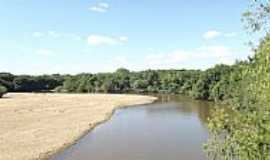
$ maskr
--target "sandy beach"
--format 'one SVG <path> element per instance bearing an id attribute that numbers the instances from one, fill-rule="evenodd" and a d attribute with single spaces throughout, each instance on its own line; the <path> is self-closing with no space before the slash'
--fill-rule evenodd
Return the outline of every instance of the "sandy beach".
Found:
<path id="1" fill-rule="evenodd" d="M 133 105 L 144 104 L 153 102 L 155 99 L 154 97 L 134 95 L 120 95 L 98 94 L 49 94 L 19 93 L 13 93 L 5 95 L 4 99 L 0 99 L 0 160 L 30 160 L 43 159 L 52 154 L 72 144 L 82 136 L 98 124 L 108 119 L 116 108 Z"/>

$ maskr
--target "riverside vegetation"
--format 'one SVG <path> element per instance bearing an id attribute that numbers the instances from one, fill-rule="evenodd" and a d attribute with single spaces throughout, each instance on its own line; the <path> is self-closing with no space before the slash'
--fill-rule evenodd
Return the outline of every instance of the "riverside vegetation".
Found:
<path id="1" fill-rule="evenodd" d="M 0 86 L 0 97 L 1 99 L 3 95 L 6 94 L 7 90 L 4 86 Z"/>
<path id="2" fill-rule="evenodd" d="M 56 75 L 34 76 L 25 76 L 27 75 L 19 76 L 13 75 L 9 73 L 0 73 L 0 84 L 9 90 L 9 92 L 38 92 L 54 90 L 58 92 L 83 93 L 124 93 L 128 92 L 143 93 L 158 93 L 183 94 L 191 96 L 197 99 L 210 100 L 224 100 L 230 97 L 229 92 L 223 90 L 224 77 L 230 74 L 233 70 L 237 69 L 239 65 L 248 62 L 238 62 L 235 66 L 222 65 L 218 65 L 215 67 L 205 71 L 195 70 L 150 70 L 138 72 L 130 72 L 129 70 L 122 68 L 113 73 L 86 74 L 81 74 L 73 76 L 71 75 Z"/>
<path id="3" fill-rule="evenodd" d="M 0 84 L 10 91 L 34 91 L 55 90 L 59 92 L 76 92 L 93 93 L 97 92 L 114 93 L 124 93 L 128 92 L 147 93 L 164 93 L 183 94 L 197 99 L 208 100 L 229 104 L 232 111 L 229 115 L 223 108 L 217 108 L 213 114 L 212 118 L 209 122 L 209 127 L 212 135 L 208 143 L 205 147 L 210 159 L 227 160 L 231 159 L 242 160 L 270 160 L 270 59 L 270 36 L 268 33 L 261 41 L 259 46 L 254 51 L 255 54 L 244 61 L 238 61 L 232 66 L 221 64 L 204 71 L 198 70 L 150 70 L 138 72 L 130 72 L 129 70 L 122 68 L 113 73 L 86 74 L 70 75 L 27 76 L 16 76 L 9 73 L 0 73 Z M 253 32 L 264 30 L 268 32 L 270 13 L 270 6 L 269 1 L 264 0 L 254 1 L 251 10 L 244 14 L 244 19 L 247 23 L 247 27 Z"/>

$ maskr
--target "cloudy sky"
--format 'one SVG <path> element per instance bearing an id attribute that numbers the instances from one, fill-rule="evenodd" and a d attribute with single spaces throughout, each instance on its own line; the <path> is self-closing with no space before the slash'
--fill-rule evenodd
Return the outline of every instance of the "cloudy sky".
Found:
<path id="1" fill-rule="evenodd" d="M 0 53 L 1 57 L 0 70 L 17 74 L 77 73 L 84 72 L 110 72 L 120 67 L 124 67 L 133 70 L 183 68 L 205 69 L 219 63 L 231 64 L 237 59 L 243 59 L 250 54 L 249 47 L 244 43 L 248 42 L 248 36 L 244 30 L 241 21 L 241 13 L 247 9 L 248 0 L 228 0 L 224 1 L 210 0 L 103 0 L 0 0 L 0 13 L 1 17 L 0 34 Z"/>

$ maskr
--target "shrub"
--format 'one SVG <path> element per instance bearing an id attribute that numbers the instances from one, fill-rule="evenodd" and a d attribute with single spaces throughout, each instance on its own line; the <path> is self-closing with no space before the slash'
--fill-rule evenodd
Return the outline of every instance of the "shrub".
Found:
<path id="1" fill-rule="evenodd" d="M 54 91 L 58 93 L 64 92 L 63 86 L 59 86 L 55 88 Z"/>
<path id="2" fill-rule="evenodd" d="M 7 91 L 6 87 L 2 86 L 0 86 L 0 97 L 1 99 L 3 95 L 7 93 Z"/>

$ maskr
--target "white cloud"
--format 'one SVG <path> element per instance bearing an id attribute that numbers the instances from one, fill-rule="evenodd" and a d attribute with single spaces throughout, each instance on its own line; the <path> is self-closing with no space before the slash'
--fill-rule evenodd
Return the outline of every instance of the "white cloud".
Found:
<path id="1" fill-rule="evenodd" d="M 34 37 L 39 38 L 45 36 L 44 33 L 40 32 L 35 32 L 31 35 Z"/>
<path id="2" fill-rule="evenodd" d="M 104 13 L 108 11 L 110 6 L 109 5 L 108 3 L 99 3 L 95 5 L 90 7 L 89 10 L 90 10 L 94 12 Z"/>
<path id="3" fill-rule="evenodd" d="M 222 34 L 220 32 L 213 30 L 209 31 L 208 30 L 205 34 L 204 32 L 203 38 L 208 40 L 209 39 L 213 39 L 218 37 Z"/>
<path id="4" fill-rule="evenodd" d="M 36 54 L 44 56 L 50 56 L 55 54 L 54 51 L 53 51 L 49 49 L 40 49 L 36 51 Z"/>
<path id="5" fill-rule="evenodd" d="M 61 34 L 54 31 L 48 31 L 47 35 L 50 37 L 57 38 L 61 37 L 62 35 Z"/>
<path id="6" fill-rule="evenodd" d="M 208 60 L 215 61 L 217 63 L 229 64 L 229 65 L 233 64 L 238 57 L 233 56 L 236 55 L 235 51 L 230 48 L 223 46 L 204 46 L 198 49 L 197 50 L 197 51 L 199 54 L 196 58 L 204 60 Z"/>
<path id="7" fill-rule="evenodd" d="M 150 54 L 145 57 L 145 61 L 153 65 L 160 65 L 169 64 L 180 63 L 185 61 L 190 60 L 191 56 L 191 54 L 186 51 L 176 50 L 170 53 L 164 54 L 158 53 L 160 54 Z"/>
<path id="8" fill-rule="evenodd" d="M 151 48 L 151 50 L 147 49 L 147 53 L 143 56 L 143 55 L 137 58 L 126 56 L 117 56 L 110 59 L 102 66 L 102 70 L 110 72 L 114 71 L 118 68 L 123 67 L 135 71 L 150 69 L 184 69 L 182 68 L 189 69 L 206 69 L 212 67 L 217 64 L 226 64 L 230 65 L 234 63 L 236 59 L 242 59 L 247 56 L 247 52 L 240 50 L 235 50 L 231 48 L 225 46 L 219 45 L 221 46 L 204 46 L 200 47 L 190 50 L 177 49 L 169 52 L 163 52 L 163 53 L 158 50 Z"/>
<path id="9" fill-rule="evenodd" d="M 128 37 L 124 36 L 120 36 L 118 39 L 120 40 L 118 41 L 124 42 L 128 42 Z"/>
<path id="10" fill-rule="evenodd" d="M 109 9 L 107 8 L 109 8 L 109 5 L 110 4 L 106 3 L 102 2 L 104 3 L 99 3 L 98 6 L 105 8 Z"/>
<path id="11" fill-rule="evenodd" d="M 203 34 L 203 38 L 207 40 L 215 39 L 216 38 L 220 37 L 231 38 L 237 36 L 237 33 L 236 32 L 224 33 L 214 30 L 209 30 L 211 31 L 208 31 Z"/>
<path id="12" fill-rule="evenodd" d="M 55 38 L 53 39 L 60 38 L 65 38 L 78 41 L 82 39 L 81 36 L 78 35 L 73 33 L 61 33 L 54 31 L 48 31 L 46 32 L 34 32 L 32 35 L 33 37 L 38 38 L 46 38 L 44 37 L 51 38 Z"/>
<path id="13" fill-rule="evenodd" d="M 115 37 L 110 36 L 96 35 L 90 35 L 87 40 L 88 44 L 91 45 L 95 46 L 110 45 L 117 45 L 127 43 L 128 39 L 129 38 L 125 36 Z"/>
<path id="14" fill-rule="evenodd" d="M 234 50 L 228 47 L 224 46 L 203 46 L 192 50 L 182 50 L 178 49 L 168 53 L 160 53 L 154 54 L 152 51 L 152 53 L 145 56 L 144 60 L 144 64 L 148 64 L 147 65 L 148 68 L 157 69 L 161 69 L 182 68 L 205 69 L 221 63 L 230 65 L 234 63 L 236 59 L 243 59 L 243 55 L 247 55 L 242 53 L 244 52 L 242 51 Z"/>
<path id="15" fill-rule="evenodd" d="M 146 49 L 148 53 L 141 55 L 138 58 L 126 56 L 117 56 L 110 59 L 103 66 L 102 71 L 110 71 L 108 72 L 114 71 L 118 68 L 123 67 L 135 71 L 150 69 L 184 69 L 182 68 L 189 69 L 206 69 L 212 67 L 217 64 L 226 64 L 230 65 L 234 63 L 236 59 L 241 59 L 247 55 L 243 51 L 235 50 L 225 46 L 204 46 L 189 50 L 178 49 L 168 52 L 163 52 L 163 53 L 158 50 L 151 48 L 151 50 Z"/>

